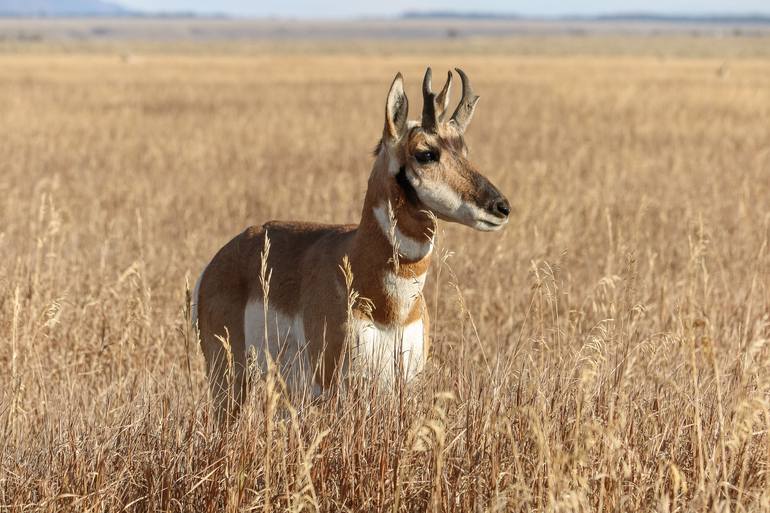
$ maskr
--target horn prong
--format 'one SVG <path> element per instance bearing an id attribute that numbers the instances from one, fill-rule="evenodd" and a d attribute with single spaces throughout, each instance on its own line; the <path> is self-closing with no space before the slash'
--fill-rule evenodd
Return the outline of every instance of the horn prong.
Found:
<path id="1" fill-rule="evenodd" d="M 449 96 L 452 80 L 453 78 L 451 70 L 447 72 L 447 79 L 445 84 L 441 91 L 436 98 L 436 103 L 439 110 L 438 117 L 439 122 L 443 121 L 447 111 L 450 99 Z"/>
<path id="2" fill-rule="evenodd" d="M 427 95 L 432 93 L 432 71 L 431 67 L 428 67 L 425 73 L 423 83 L 423 95 Z"/>
<path id="3" fill-rule="evenodd" d="M 422 126 L 423 130 L 430 132 L 435 132 L 437 124 L 435 95 L 432 91 L 432 70 L 429 66 L 426 70 L 423 82 L 423 99 Z"/>
<path id="4" fill-rule="evenodd" d="M 455 68 L 461 80 L 462 86 L 462 97 L 452 117 L 452 121 L 454 121 L 460 130 L 464 132 L 468 125 L 472 117 L 479 96 L 475 95 L 471 86 L 470 81 L 465 73 L 459 68 Z"/>

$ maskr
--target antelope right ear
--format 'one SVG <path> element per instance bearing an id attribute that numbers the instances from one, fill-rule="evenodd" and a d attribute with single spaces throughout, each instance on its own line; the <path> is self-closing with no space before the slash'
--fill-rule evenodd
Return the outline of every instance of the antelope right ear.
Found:
<path id="1" fill-rule="evenodd" d="M 404 91 L 403 78 L 400 71 L 396 76 L 390 88 L 386 105 L 386 116 L 384 132 L 384 139 L 389 140 L 397 140 L 403 135 L 405 131 L 408 113 L 408 100 Z"/>

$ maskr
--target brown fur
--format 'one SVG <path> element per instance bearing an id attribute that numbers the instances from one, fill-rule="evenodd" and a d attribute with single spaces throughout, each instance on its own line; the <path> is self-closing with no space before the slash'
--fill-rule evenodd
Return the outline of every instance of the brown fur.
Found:
<path id="1" fill-rule="evenodd" d="M 232 387 L 235 407 L 244 399 L 246 362 L 243 327 L 243 313 L 248 299 L 264 297 L 259 279 L 265 235 L 271 240 L 267 266 L 271 270 L 269 306 L 285 313 L 302 312 L 307 335 L 311 365 L 319 367 L 315 382 L 327 389 L 336 377 L 338 364 L 344 350 L 346 313 L 346 298 L 338 292 L 346 288 L 340 266 L 344 256 L 348 254 L 354 278 L 353 287 L 362 296 L 373 303 L 372 319 L 382 325 L 392 325 L 399 321 L 406 325 L 422 317 L 427 330 L 427 314 L 422 298 L 418 298 L 406 320 L 397 319 L 398 305 L 382 290 L 382 281 L 386 272 L 394 270 L 392 247 L 373 215 L 373 208 L 384 198 L 389 198 L 397 215 L 397 226 L 406 233 L 425 236 L 432 228 L 428 217 L 422 214 L 423 221 L 412 218 L 418 209 L 406 203 L 403 193 L 387 174 L 383 161 L 379 159 L 372 174 L 359 226 L 304 223 L 270 222 L 260 227 L 250 227 L 230 241 L 217 253 L 201 279 L 198 303 L 198 324 L 213 395 L 220 409 L 227 406 L 227 357 L 219 337 L 229 336 L 234 369 Z M 417 277 L 427 273 L 430 261 L 428 257 L 415 262 L 399 259 L 398 276 Z M 364 316 L 364 312 L 358 309 L 353 315 Z"/>
<path id="2" fill-rule="evenodd" d="M 371 319 L 382 326 L 406 326 L 422 318 L 424 331 L 423 355 L 429 355 L 429 320 L 423 297 L 419 296 L 404 318 L 399 303 L 384 290 L 383 279 L 390 271 L 406 279 L 424 276 L 430 264 L 430 254 L 415 261 L 400 257 L 395 259 L 391 242 L 374 216 L 374 209 L 389 202 L 400 232 L 416 241 L 425 241 L 433 236 L 434 218 L 426 212 L 426 207 L 393 175 L 391 157 L 426 179 L 443 180 L 462 197 L 478 203 L 487 200 L 478 195 L 495 189 L 467 161 L 467 151 L 460 131 L 451 123 L 438 124 L 435 134 L 416 127 L 406 129 L 407 102 L 399 74 L 394 82 L 389 97 L 383 138 L 377 147 L 378 154 L 370 176 L 359 225 L 330 225 L 275 221 L 247 229 L 224 246 L 214 257 L 201 278 L 198 297 L 198 324 L 213 396 L 220 416 L 227 411 L 236 413 L 246 391 L 246 360 L 244 336 L 244 309 L 250 299 L 264 297 L 260 281 L 261 259 L 266 237 L 271 241 L 267 265 L 271 271 L 269 307 L 288 315 L 302 314 L 310 364 L 316 369 L 314 381 L 325 390 L 333 384 L 345 351 L 347 321 L 345 281 L 339 266 L 348 255 L 353 275 L 353 289 L 373 305 Z M 434 165 L 420 166 L 414 162 L 414 152 L 427 149 L 439 149 L 443 158 Z M 369 315 L 361 301 L 352 312 L 357 319 Z M 226 346 L 229 342 L 234 372 L 230 378 Z M 227 338 L 224 345 L 218 337 Z"/>

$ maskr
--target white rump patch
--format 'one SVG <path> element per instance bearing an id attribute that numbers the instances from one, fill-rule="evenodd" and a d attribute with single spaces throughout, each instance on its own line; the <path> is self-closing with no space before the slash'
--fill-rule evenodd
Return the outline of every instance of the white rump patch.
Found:
<path id="1" fill-rule="evenodd" d="M 245 307 L 244 320 L 245 348 L 247 355 L 254 355 L 257 366 L 263 374 L 267 372 L 267 354 L 276 363 L 290 392 L 299 395 L 310 392 L 310 397 L 317 397 L 320 393 L 320 388 L 314 383 L 313 373 L 307 353 L 307 342 L 305 338 L 303 322 L 301 316 L 289 316 L 273 308 L 268 308 L 267 314 L 268 328 L 265 332 L 265 314 L 262 301 L 258 299 L 250 299 Z"/>
<path id="2" fill-rule="evenodd" d="M 373 210 L 376 219 L 381 229 L 388 239 L 391 245 L 398 243 L 398 251 L 400 256 L 413 261 L 420 260 L 430 254 L 433 248 L 433 237 L 427 237 L 423 240 L 418 240 L 404 234 L 397 225 L 393 229 L 388 210 L 387 202 L 376 206 Z"/>
<path id="3" fill-rule="evenodd" d="M 422 318 L 408 325 L 389 327 L 380 325 L 371 321 L 355 320 L 354 330 L 358 335 L 357 345 L 353 349 L 352 360 L 353 368 L 358 372 L 363 372 L 365 376 L 376 379 L 384 386 L 393 386 L 396 376 L 402 376 L 407 381 L 412 379 L 424 368 L 424 328 Z"/>

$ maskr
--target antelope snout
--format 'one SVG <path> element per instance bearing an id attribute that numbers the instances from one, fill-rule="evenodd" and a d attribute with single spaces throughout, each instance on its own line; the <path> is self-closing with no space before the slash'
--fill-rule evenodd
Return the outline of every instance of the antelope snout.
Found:
<path id="1" fill-rule="evenodd" d="M 497 199 L 493 200 L 493 201 L 489 209 L 490 213 L 498 217 L 503 218 L 507 218 L 511 212 L 510 205 L 507 199 L 501 195 Z"/>
<path id="2" fill-rule="evenodd" d="M 488 192 L 493 192 L 491 198 L 477 206 L 472 226 L 479 230 L 486 231 L 495 231 L 500 229 L 508 222 L 511 209 L 509 201 L 500 193 L 496 189 L 492 189 Z"/>

